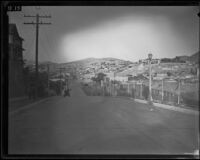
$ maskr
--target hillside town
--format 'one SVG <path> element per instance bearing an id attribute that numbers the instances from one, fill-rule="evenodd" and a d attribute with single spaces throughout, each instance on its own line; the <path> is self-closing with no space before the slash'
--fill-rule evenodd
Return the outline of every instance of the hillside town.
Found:
<path id="1" fill-rule="evenodd" d="M 105 75 L 101 82 L 101 86 L 99 90 L 102 90 L 102 87 L 107 86 L 104 90 L 111 92 L 112 87 L 107 84 L 109 82 L 118 82 L 118 89 L 121 84 L 126 88 L 126 92 L 128 92 L 121 96 L 127 96 L 133 88 L 137 89 L 136 85 L 138 85 L 138 93 L 134 94 L 140 99 L 146 98 L 142 95 L 144 88 L 149 86 L 149 64 L 148 59 L 141 59 L 136 62 L 127 61 L 113 58 L 88 58 L 83 60 L 66 63 L 59 64 L 55 63 L 47 62 L 40 63 L 39 68 L 40 72 L 49 73 L 49 81 L 52 82 L 63 83 L 68 82 L 75 77 L 80 80 L 82 84 L 93 85 L 94 89 L 94 78 L 101 74 L 101 73 Z M 157 102 L 162 103 L 166 96 L 168 96 L 165 103 L 173 105 L 191 106 L 197 109 L 198 104 L 199 100 L 198 101 L 199 71 L 199 66 L 198 59 L 199 53 L 196 53 L 191 56 L 184 56 L 172 58 L 152 59 L 151 63 L 152 91 L 154 95 L 153 100 Z M 34 71 L 34 63 L 27 66 Z M 117 91 L 112 91 L 112 95 L 118 95 Z M 192 97 L 187 95 L 194 95 L 191 100 L 187 100 L 191 98 Z M 98 94 L 106 94 L 102 92 Z M 116 86 L 117 89 L 117 84 L 113 84 Z M 98 86 L 98 83 L 95 84 Z M 47 70 L 49 67 L 49 71 Z M 61 68 L 62 70 L 58 69 Z"/>
<path id="2" fill-rule="evenodd" d="M 51 92 L 49 86 L 53 85 L 53 83 L 57 83 L 56 95 L 60 93 L 64 86 L 67 87 L 66 82 L 69 86 L 69 79 L 78 78 L 83 84 L 94 85 L 94 78 L 98 76 L 101 72 L 105 76 L 101 81 L 101 86 L 108 86 L 106 82 L 116 82 L 127 87 L 131 91 L 130 86 L 139 85 L 149 86 L 149 62 L 148 58 L 139 60 L 136 62 L 122 60 L 109 57 L 111 58 L 89 58 L 73 62 L 57 64 L 59 63 L 45 62 L 39 64 L 39 73 L 46 74 L 46 78 L 48 78 L 48 85 L 42 88 L 46 88 L 46 92 L 54 93 L 55 87 Z M 198 52 L 190 56 L 183 56 L 172 58 L 164 58 L 160 59 L 152 58 L 151 63 L 152 92 L 158 93 L 156 97 L 165 93 L 176 97 L 175 102 L 179 104 L 184 102 L 179 96 L 182 94 L 187 94 L 183 97 L 188 97 L 187 93 L 196 96 L 192 96 L 193 100 L 186 100 L 190 101 L 189 106 L 198 105 L 199 67 L 199 54 Z M 18 35 L 16 24 L 10 24 L 10 34 L 9 38 L 10 46 L 10 62 L 9 60 L 10 68 L 10 83 L 10 92 L 9 90 L 10 97 L 20 96 L 28 94 L 30 87 L 28 86 L 34 86 L 34 84 L 27 84 L 32 82 L 30 80 L 31 76 L 27 77 L 27 73 L 33 74 L 32 78 L 34 77 L 35 65 L 34 63 L 23 62 L 23 57 L 22 38 Z M 19 53 L 15 54 L 13 51 L 12 47 L 19 48 Z M 143 98 L 141 89 L 139 89 L 138 98 L 144 99 Z M 105 89 L 111 91 L 111 85 Z M 112 94 L 117 95 L 116 91 L 112 91 Z M 161 97 L 160 102 L 163 100 L 163 96 Z M 127 90 L 127 94 L 131 92 Z M 20 89 L 15 88 L 20 86 Z M 23 78 L 25 82 L 23 83 Z M 154 99 L 156 102 L 155 96 Z"/>

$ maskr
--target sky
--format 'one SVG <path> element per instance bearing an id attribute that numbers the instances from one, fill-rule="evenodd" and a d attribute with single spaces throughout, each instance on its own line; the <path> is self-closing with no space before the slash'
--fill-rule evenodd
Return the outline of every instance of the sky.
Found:
<path id="1" fill-rule="evenodd" d="M 40 18 L 40 21 L 53 23 L 50 25 L 39 25 L 39 61 L 50 61 L 59 63 L 63 63 L 88 58 L 100 58 L 111 57 L 125 60 L 136 61 L 147 58 L 148 54 L 152 53 L 154 58 L 162 58 L 166 57 L 171 58 L 177 56 L 185 55 L 189 56 L 195 53 L 199 50 L 199 19 L 197 15 L 199 11 L 198 6 L 37 6 L 23 6 L 21 12 L 9 12 L 9 23 L 15 23 L 17 27 L 20 36 L 24 39 L 23 43 L 24 53 L 24 59 L 31 60 L 35 60 L 35 25 L 24 25 L 23 22 L 35 22 L 35 18 L 28 18 L 23 15 L 36 15 L 37 13 L 41 15 L 51 15 L 52 18 Z"/>

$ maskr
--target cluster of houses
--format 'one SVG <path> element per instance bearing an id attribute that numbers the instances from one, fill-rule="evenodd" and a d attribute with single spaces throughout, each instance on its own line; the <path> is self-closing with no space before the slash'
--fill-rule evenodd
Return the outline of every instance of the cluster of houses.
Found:
<path id="1" fill-rule="evenodd" d="M 82 75 L 82 79 L 84 79 L 87 81 L 88 81 L 96 74 L 101 72 L 105 74 L 112 80 L 114 79 L 120 81 L 128 81 L 128 78 L 131 76 L 136 76 L 141 74 L 148 78 L 149 76 L 149 66 L 144 63 L 141 63 L 137 64 L 132 64 L 127 66 L 123 66 L 123 67 L 115 65 L 115 67 L 110 66 L 111 69 L 108 69 L 109 67 L 103 68 L 104 67 L 100 67 L 99 70 L 93 67 L 89 68 L 89 67 L 85 69 L 85 71 L 81 73 Z M 161 80 L 164 78 L 169 78 L 173 79 L 174 78 L 181 77 L 182 79 L 187 78 L 191 78 L 191 79 L 199 76 L 199 70 L 198 66 L 191 65 L 185 64 L 177 64 L 179 63 L 173 64 L 169 64 L 155 63 L 153 64 L 152 65 L 152 76 L 154 80 Z M 194 69 L 196 73 L 192 72 Z M 154 60 L 157 61 L 157 60 L 158 59 Z"/>
<path id="2" fill-rule="evenodd" d="M 199 83 L 198 81 L 199 75 L 199 70 L 198 66 L 190 63 L 161 63 L 159 59 L 154 59 L 152 65 L 152 89 L 158 90 L 162 90 L 161 89 L 162 80 L 166 81 L 165 82 L 164 90 L 170 92 L 177 92 L 177 89 L 178 79 L 180 79 L 183 81 Z M 135 63 L 119 66 L 121 65 L 112 65 L 108 67 L 108 65 L 104 65 L 107 69 L 103 70 L 101 66 L 97 73 L 92 67 L 92 69 L 88 67 L 85 72 L 83 72 L 80 79 L 86 83 L 92 82 L 92 77 L 95 77 L 98 73 L 102 72 L 106 75 L 105 79 L 111 81 L 115 80 L 116 81 L 120 82 L 122 84 L 143 84 L 147 86 L 149 85 L 149 65 L 147 65 L 147 60 L 140 60 L 139 63 Z M 192 73 L 191 70 L 196 70 L 196 71 Z M 190 87 L 190 92 L 191 90 L 194 87 Z"/>

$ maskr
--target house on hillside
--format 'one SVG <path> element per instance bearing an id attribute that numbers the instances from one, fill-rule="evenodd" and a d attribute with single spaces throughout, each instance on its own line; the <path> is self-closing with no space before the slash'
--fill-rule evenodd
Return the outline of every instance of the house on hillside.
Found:
<path id="1" fill-rule="evenodd" d="M 161 80 L 168 77 L 167 73 L 157 73 L 155 77 L 152 78 L 155 80 Z"/>
<path id="2" fill-rule="evenodd" d="M 16 24 L 9 24 L 9 52 L 8 50 L 9 58 L 9 98 L 24 96 L 25 94 L 24 78 L 23 71 L 23 52 L 24 50 L 22 46 L 23 44 L 23 38 L 21 38 L 18 32 Z"/>
<path id="3" fill-rule="evenodd" d="M 127 82 L 128 80 L 128 76 L 121 76 L 117 75 L 112 72 L 113 73 L 106 73 L 106 78 L 107 76 L 110 80 L 114 80 L 123 82 Z"/>

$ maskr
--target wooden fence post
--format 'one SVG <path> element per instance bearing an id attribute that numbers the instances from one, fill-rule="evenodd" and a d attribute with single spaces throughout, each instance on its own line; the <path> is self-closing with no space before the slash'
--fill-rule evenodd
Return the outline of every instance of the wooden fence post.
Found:
<path id="1" fill-rule="evenodd" d="M 164 79 L 162 79 L 162 101 L 163 103 L 164 95 Z"/>

